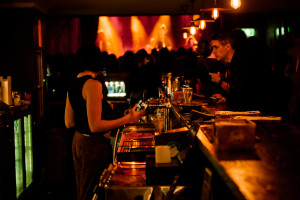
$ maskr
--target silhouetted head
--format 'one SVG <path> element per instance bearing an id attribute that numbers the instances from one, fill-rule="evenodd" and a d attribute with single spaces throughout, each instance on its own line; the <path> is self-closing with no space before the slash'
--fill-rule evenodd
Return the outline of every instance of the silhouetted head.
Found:
<path id="1" fill-rule="evenodd" d="M 78 50 L 76 54 L 77 61 L 76 65 L 77 67 L 77 71 L 80 72 L 88 70 L 90 71 L 97 72 L 101 71 L 103 69 L 103 65 L 101 52 L 99 48 L 95 45 L 90 44 L 86 44 L 86 45 L 81 46 Z"/>
<path id="2" fill-rule="evenodd" d="M 203 39 L 199 40 L 199 41 L 197 45 L 197 53 L 201 56 L 206 57 L 210 55 L 211 53 L 209 46 L 209 42 L 206 40 Z"/>

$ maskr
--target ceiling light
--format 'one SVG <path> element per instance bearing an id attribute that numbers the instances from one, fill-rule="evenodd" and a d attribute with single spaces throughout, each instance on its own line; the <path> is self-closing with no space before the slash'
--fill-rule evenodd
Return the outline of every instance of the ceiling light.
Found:
<path id="1" fill-rule="evenodd" d="M 199 28 L 202 30 L 204 30 L 206 27 L 206 22 L 203 20 L 201 20 L 199 24 Z"/>
<path id="2" fill-rule="evenodd" d="M 229 10 L 229 9 L 222 7 L 218 5 L 217 0 L 213 0 L 213 3 L 211 7 L 209 8 L 201 9 L 201 11 L 211 11 L 211 17 L 216 20 L 217 19 L 219 18 L 219 13 L 220 11 L 224 11 Z"/>
<path id="3" fill-rule="evenodd" d="M 199 18 L 198 18 L 194 20 L 192 20 L 192 22 L 199 21 L 199 27 L 202 31 L 203 30 L 206 28 L 206 23 L 209 22 L 215 22 L 215 20 L 209 16 L 206 16 L 204 12 L 202 10 L 202 13 Z"/>
<path id="4" fill-rule="evenodd" d="M 231 0 L 231 3 L 230 4 L 232 8 L 236 9 L 240 7 L 241 5 L 241 0 Z"/>
<path id="5" fill-rule="evenodd" d="M 196 32 L 197 25 L 196 27 L 196 25 L 192 20 L 189 26 L 182 27 L 184 28 L 182 29 L 188 29 L 190 33 L 190 34 L 194 35 Z"/>

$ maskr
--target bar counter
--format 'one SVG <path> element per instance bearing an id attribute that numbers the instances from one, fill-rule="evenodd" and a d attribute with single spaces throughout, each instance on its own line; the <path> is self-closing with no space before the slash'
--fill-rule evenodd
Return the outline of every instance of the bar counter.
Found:
<path id="1" fill-rule="evenodd" d="M 177 198 L 184 199 L 241 199 L 260 200 L 299 199 L 300 193 L 300 172 L 299 174 L 300 163 L 298 158 L 300 154 L 300 131 L 299 127 L 284 121 L 264 120 L 260 120 L 254 121 L 256 125 L 254 150 L 244 150 L 218 151 L 212 139 L 213 131 L 213 123 L 209 123 L 210 120 L 196 119 L 191 116 L 190 112 L 193 108 L 202 110 L 201 112 L 212 115 L 217 111 L 223 111 L 228 109 L 224 106 L 214 105 L 212 106 L 207 104 L 207 100 L 194 98 L 191 106 L 184 106 L 174 102 L 171 107 L 170 117 L 171 121 L 171 129 L 175 129 L 181 127 L 187 127 L 189 136 L 192 138 L 192 143 L 188 149 L 185 159 L 172 158 L 172 162 L 165 171 L 156 170 L 157 174 L 153 173 L 147 173 L 147 168 L 146 163 L 135 163 L 134 167 L 128 165 L 125 167 L 116 163 L 110 168 L 115 168 L 114 172 L 106 175 L 106 179 L 111 179 L 98 188 L 102 188 L 107 199 L 123 197 L 143 197 L 143 199 L 173 199 L 167 197 L 171 188 L 177 188 L 178 191 L 187 191 L 188 195 L 184 195 Z M 207 170 L 211 172 L 209 182 L 207 179 Z M 147 165 L 149 165 L 149 159 L 154 158 L 148 155 Z M 180 181 L 174 184 L 177 175 Z M 170 172 L 173 177 L 165 175 Z M 158 167 L 157 163 L 152 165 Z M 216 119 L 220 118 L 216 115 Z M 162 180 L 166 177 L 166 181 Z"/>
<path id="2" fill-rule="evenodd" d="M 255 140 L 255 146 L 254 151 L 218 151 L 207 136 L 211 130 L 208 126 L 199 124 L 199 129 L 196 133 L 196 143 L 201 151 L 209 161 L 213 171 L 221 177 L 236 199 L 251 199 L 255 200 L 284 199 L 299 199 L 300 193 L 300 174 L 299 170 L 300 164 L 299 160 L 300 146 L 300 128 L 287 122 L 269 121 L 262 120 L 260 121 L 255 121 L 256 125 Z M 182 115 L 178 106 L 173 106 L 173 111 L 179 120 L 186 124 L 190 121 L 187 117 Z M 212 106 L 204 105 L 202 108 L 206 111 L 212 113 L 215 111 L 226 110 L 225 106 Z M 212 183 L 212 191 L 214 186 Z"/>

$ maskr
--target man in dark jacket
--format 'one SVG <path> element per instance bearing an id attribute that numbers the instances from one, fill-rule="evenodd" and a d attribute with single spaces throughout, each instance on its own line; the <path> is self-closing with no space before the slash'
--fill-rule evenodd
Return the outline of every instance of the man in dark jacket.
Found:
<path id="1" fill-rule="evenodd" d="M 244 32 L 240 30 L 232 30 L 226 31 L 219 32 L 212 36 L 211 43 L 212 50 L 217 60 L 223 62 L 226 66 L 226 72 L 224 77 L 221 77 L 220 73 L 210 73 L 213 82 L 219 83 L 223 90 L 228 94 L 226 99 L 221 94 L 215 94 L 214 97 L 220 98 L 220 102 L 227 102 L 231 106 L 240 109 L 263 109 L 267 100 L 268 82 L 268 72 L 266 63 L 261 59 L 264 57 L 253 52 L 260 52 L 259 49 L 254 49 L 249 44 Z"/>

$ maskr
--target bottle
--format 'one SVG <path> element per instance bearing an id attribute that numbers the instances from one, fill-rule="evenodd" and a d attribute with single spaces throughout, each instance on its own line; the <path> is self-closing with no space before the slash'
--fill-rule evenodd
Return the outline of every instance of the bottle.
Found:
<path id="1" fill-rule="evenodd" d="M 170 73 L 172 72 L 168 73 L 167 88 L 167 96 L 170 97 L 171 96 L 172 88 L 172 73 Z"/>
<path id="2" fill-rule="evenodd" d="M 180 89 L 180 85 L 179 78 L 181 77 L 175 77 L 175 79 L 172 83 L 172 91 L 179 91 Z"/>
<path id="3" fill-rule="evenodd" d="M 0 102 L 3 101 L 2 96 L 2 82 L 0 80 Z"/>
<path id="4" fill-rule="evenodd" d="M 25 99 L 23 100 L 30 104 L 32 103 L 31 98 L 31 94 L 25 92 L 23 98 Z"/>
<path id="5" fill-rule="evenodd" d="M 180 84 L 181 89 L 184 85 L 185 84 L 184 73 L 181 73 Z"/>

